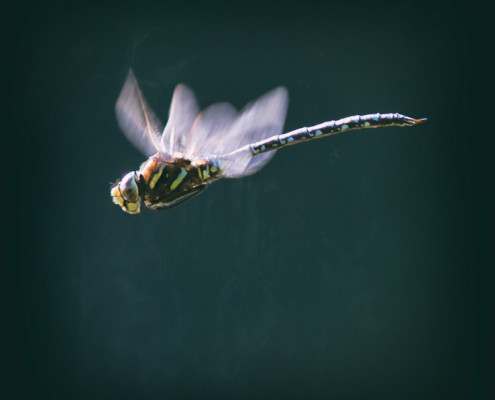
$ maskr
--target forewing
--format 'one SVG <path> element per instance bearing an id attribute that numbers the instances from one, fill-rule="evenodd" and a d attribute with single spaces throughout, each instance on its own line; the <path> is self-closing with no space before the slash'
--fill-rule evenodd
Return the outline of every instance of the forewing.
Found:
<path id="1" fill-rule="evenodd" d="M 148 157 L 160 151 L 165 151 L 161 146 L 161 134 L 163 130 L 163 125 L 146 103 L 132 70 L 130 70 L 120 94 L 115 107 L 116 115 L 119 126 L 130 142 Z"/>
<path id="2" fill-rule="evenodd" d="M 206 158 L 212 154 L 213 149 L 207 145 L 215 142 L 207 140 L 212 136 L 216 135 L 224 130 L 224 128 L 232 123 L 236 117 L 237 111 L 230 103 L 217 103 L 203 110 L 197 117 L 190 131 L 186 136 L 184 157 L 189 159 L 198 158 Z"/>
<path id="3" fill-rule="evenodd" d="M 161 146 L 167 153 L 171 154 L 175 152 L 183 153 L 186 147 L 186 141 L 187 135 L 190 131 L 199 112 L 199 108 L 193 91 L 182 83 L 175 88 L 169 113 L 169 118 L 161 139 Z"/>
<path id="4" fill-rule="evenodd" d="M 279 87 L 266 94 L 254 102 L 247 105 L 240 113 L 236 119 L 219 133 L 208 138 L 204 146 L 210 149 L 212 155 L 217 155 L 220 160 L 225 160 L 223 176 L 235 178 L 252 174 L 263 167 L 273 157 L 275 150 L 252 157 L 247 151 L 235 151 L 248 145 L 281 133 L 284 125 L 288 103 L 288 93 L 285 88 Z"/>

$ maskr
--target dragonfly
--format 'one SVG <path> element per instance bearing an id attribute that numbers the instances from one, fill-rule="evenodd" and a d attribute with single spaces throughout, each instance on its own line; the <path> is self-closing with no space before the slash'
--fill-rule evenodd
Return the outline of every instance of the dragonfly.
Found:
<path id="1" fill-rule="evenodd" d="M 167 123 L 165 128 L 149 106 L 131 69 L 128 74 L 115 106 L 118 124 L 128 140 L 148 158 L 138 169 L 127 173 L 111 187 L 111 196 L 114 203 L 130 214 L 139 214 L 142 202 L 150 210 L 168 210 L 200 194 L 212 183 L 222 178 L 239 178 L 254 174 L 264 167 L 272 158 L 277 150 L 288 146 L 353 130 L 393 126 L 411 126 L 425 122 L 427 118 L 415 119 L 396 113 L 357 115 L 294 130 L 287 133 L 282 133 L 288 105 L 288 91 L 283 87 L 278 87 L 247 105 L 239 112 L 230 104 L 225 102 L 214 104 L 200 112 L 198 104 L 193 91 L 183 84 L 179 84 L 174 90 Z"/>

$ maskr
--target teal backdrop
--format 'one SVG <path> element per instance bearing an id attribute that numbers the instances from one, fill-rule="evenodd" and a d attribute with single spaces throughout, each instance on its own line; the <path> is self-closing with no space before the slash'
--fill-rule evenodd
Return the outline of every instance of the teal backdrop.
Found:
<path id="1" fill-rule="evenodd" d="M 15 395 L 4 398 L 70 399 L 488 399 L 491 304 L 487 294 L 493 274 L 486 269 L 489 184 L 489 114 L 479 113 L 483 92 L 477 84 L 484 69 L 481 54 L 486 39 L 476 37 L 485 11 L 453 2 L 361 2 L 333 3 L 252 2 L 245 4 L 184 2 L 71 4 L 33 2 L 11 14 L 4 61 L 7 122 L 3 134 L 8 155 L 5 220 L 14 223 L 8 233 L 9 263 L 4 269 L 7 384 L 3 390 Z M 152 108 L 165 122 L 173 89 L 181 81 L 193 88 L 202 106 L 228 100 L 238 108 L 280 84 L 288 88 L 290 99 L 285 131 L 355 114 L 396 112 L 429 119 L 427 124 L 411 128 L 389 128 L 354 132 L 281 150 L 261 172 L 243 179 L 219 181 L 200 196 L 166 213 L 143 211 L 138 217 L 125 214 L 109 199 L 110 184 L 145 160 L 118 129 L 113 107 L 131 66 Z"/>

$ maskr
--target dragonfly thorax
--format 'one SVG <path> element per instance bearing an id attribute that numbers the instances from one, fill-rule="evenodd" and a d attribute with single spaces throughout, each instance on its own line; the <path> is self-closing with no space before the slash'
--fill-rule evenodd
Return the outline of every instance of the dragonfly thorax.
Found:
<path id="1" fill-rule="evenodd" d="M 222 172 L 215 161 L 196 160 L 192 161 L 180 157 L 174 158 L 166 157 L 158 152 L 141 165 L 139 171 L 129 172 L 112 188 L 112 193 L 113 202 L 118 205 L 127 213 L 136 214 L 140 212 L 140 201 L 142 200 L 148 209 L 158 210 L 170 208 L 198 194 L 205 189 L 206 185 L 220 178 Z"/>

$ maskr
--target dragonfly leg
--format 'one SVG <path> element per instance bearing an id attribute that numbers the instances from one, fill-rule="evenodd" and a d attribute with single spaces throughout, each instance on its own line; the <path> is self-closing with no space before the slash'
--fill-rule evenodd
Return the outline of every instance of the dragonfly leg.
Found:
<path id="1" fill-rule="evenodd" d="M 147 207 L 153 210 L 157 211 L 161 211 L 168 210 L 198 195 L 204 191 L 208 185 L 204 184 L 195 187 L 188 191 L 180 193 L 178 193 L 176 197 L 170 200 L 169 202 L 157 205 L 147 205 Z"/>

